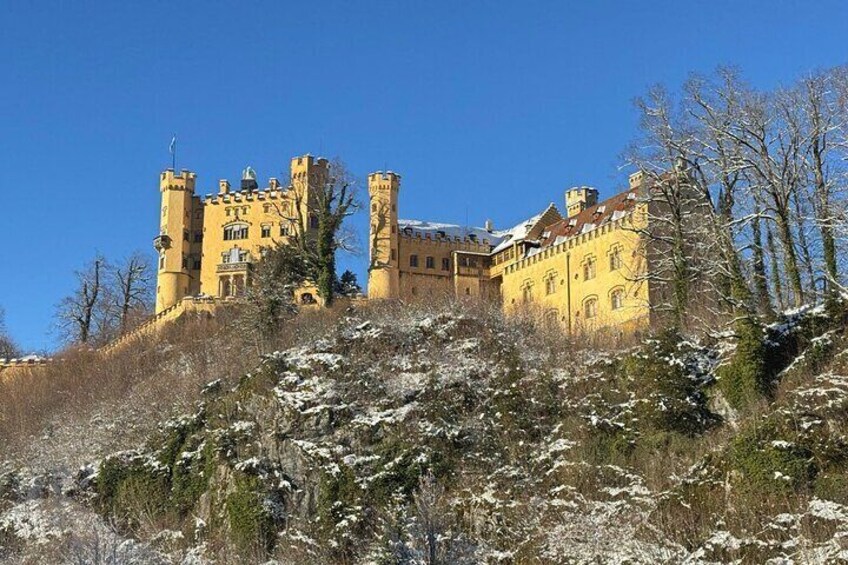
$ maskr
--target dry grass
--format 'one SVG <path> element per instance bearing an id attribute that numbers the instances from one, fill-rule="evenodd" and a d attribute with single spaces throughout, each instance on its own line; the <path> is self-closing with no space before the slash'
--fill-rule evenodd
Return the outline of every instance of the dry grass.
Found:
<path id="1" fill-rule="evenodd" d="M 163 419 L 190 409 L 204 383 L 217 379 L 233 381 L 258 359 L 256 353 L 248 347 L 234 330 L 234 312 L 222 311 L 213 318 L 187 318 L 165 329 L 159 335 L 142 337 L 107 355 L 85 350 L 68 350 L 57 356 L 55 362 L 41 369 L 3 380 L 0 384 L 0 443 L 5 447 L 2 456 L 17 465 L 55 467 L 78 465 L 112 450 L 134 447 Z"/>

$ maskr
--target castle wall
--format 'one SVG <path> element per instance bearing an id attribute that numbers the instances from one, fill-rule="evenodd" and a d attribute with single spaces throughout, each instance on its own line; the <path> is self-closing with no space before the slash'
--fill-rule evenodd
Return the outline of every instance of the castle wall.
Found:
<path id="1" fill-rule="evenodd" d="M 261 257 L 261 249 L 281 242 L 288 243 L 294 233 L 313 238 L 317 231 L 312 213 L 315 204 L 314 189 L 328 171 L 328 161 L 307 156 L 291 159 L 291 185 L 285 188 L 272 178 L 267 188 L 259 190 L 254 178 L 243 179 L 243 190 L 231 190 L 227 180 L 219 181 L 218 192 L 202 198 L 195 194 L 195 174 L 184 170 L 177 174 L 170 170 L 163 172 L 160 178 L 162 197 L 160 232 L 154 243 L 159 252 L 156 300 L 156 314 L 165 311 L 179 303 L 184 297 L 202 294 L 222 298 L 240 295 L 251 282 L 253 267 Z M 314 288 L 307 285 L 297 291 L 297 299 L 317 299 Z"/>
<path id="2" fill-rule="evenodd" d="M 429 295 L 463 295 L 464 291 L 458 293 L 454 274 L 464 269 L 456 264 L 455 252 L 463 251 L 481 255 L 478 260 L 482 261 L 489 248 L 487 244 L 475 243 L 468 240 L 458 240 L 450 238 L 438 238 L 407 236 L 401 235 L 398 242 L 399 298 L 408 300 Z M 474 279 L 466 285 L 474 290 L 473 296 L 479 296 L 477 279 L 486 275 L 482 274 L 464 278 Z M 417 266 L 412 265 L 412 256 L 417 257 Z M 428 267 L 428 258 L 432 259 L 432 267 Z"/>
<path id="3" fill-rule="evenodd" d="M 238 192 L 207 197 L 204 202 L 204 224 L 202 230 L 202 258 L 200 276 L 200 293 L 221 297 L 237 294 L 234 286 L 223 288 L 222 277 L 233 285 L 235 277 L 244 277 L 244 285 L 248 284 L 252 273 L 250 265 L 261 258 L 261 248 L 274 246 L 279 242 L 289 243 L 290 235 L 296 228 L 293 197 L 288 192 L 279 189 L 248 192 Z M 234 248 L 247 253 L 244 262 L 239 261 L 233 252 Z M 227 228 L 240 236 L 235 239 L 225 239 L 224 233 Z M 246 237 L 242 237 L 237 228 L 243 226 L 247 228 Z"/>
<path id="4" fill-rule="evenodd" d="M 639 278 L 644 274 L 645 264 L 640 238 L 634 229 L 645 215 L 638 209 L 631 214 L 555 245 L 507 266 L 503 273 L 502 294 L 505 311 L 516 311 L 527 307 L 534 308 L 549 322 L 557 321 L 574 334 L 593 332 L 610 327 L 631 330 L 647 327 L 649 320 L 649 305 L 648 282 Z M 611 269 L 610 254 L 617 249 L 622 262 L 618 269 Z M 594 260 L 594 275 L 586 280 L 584 267 L 589 260 Z M 595 300 L 594 316 L 586 317 L 588 300 Z M 621 292 L 621 301 L 613 308 L 613 292 Z"/>

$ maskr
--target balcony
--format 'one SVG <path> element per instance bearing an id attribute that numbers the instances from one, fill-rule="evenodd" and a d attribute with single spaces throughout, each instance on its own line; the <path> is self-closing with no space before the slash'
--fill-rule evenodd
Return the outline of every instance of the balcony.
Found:
<path id="1" fill-rule="evenodd" d="M 216 272 L 219 273 L 245 273 L 251 271 L 254 263 L 246 261 L 242 261 L 240 262 L 221 263 L 217 265 Z"/>
<path id="2" fill-rule="evenodd" d="M 153 244 L 154 248 L 158 251 L 166 250 L 170 248 L 172 241 L 170 237 L 166 234 L 161 234 L 153 239 Z"/>
<path id="3" fill-rule="evenodd" d="M 474 266 L 469 266 L 457 265 L 456 270 L 456 274 L 460 276 L 469 276 L 479 278 L 484 275 L 484 270 L 482 267 Z"/>

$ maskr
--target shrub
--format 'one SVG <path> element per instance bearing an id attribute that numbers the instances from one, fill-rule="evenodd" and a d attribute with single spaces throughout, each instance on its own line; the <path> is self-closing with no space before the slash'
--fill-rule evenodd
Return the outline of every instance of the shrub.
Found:
<path id="1" fill-rule="evenodd" d="M 234 490 L 225 498 L 225 506 L 230 528 L 232 540 L 237 547 L 244 552 L 269 551 L 273 548 L 275 540 L 275 523 L 273 515 L 264 503 L 265 498 L 261 481 L 257 477 L 239 474 L 234 477 L 233 484 Z"/>
<path id="2" fill-rule="evenodd" d="M 634 391 L 641 397 L 637 409 L 637 414 L 640 420 L 659 430 L 676 432 L 689 436 L 699 435 L 719 420 L 707 407 L 707 398 L 702 389 L 703 376 L 694 374 L 692 363 L 687 361 L 688 352 L 680 335 L 671 329 L 660 335 L 658 339 L 647 342 L 640 352 L 625 359 L 622 367 L 626 375 L 632 380 Z"/>
<path id="3" fill-rule="evenodd" d="M 761 328 L 752 321 L 741 321 L 737 327 L 737 333 L 738 339 L 736 349 L 729 362 L 718 368 L 717 373 L 719 388 L 729 404 L 736 409 L 743 409 L 764 396 L 770 396 L 772 392 L 772 385 L 767 368 L 767 357 L 768 349 L 765 344 Z"/>
<path id="4" fill-rule="evenodd" d="M 844 505 L 848 504 L 848 472 L 844 469 L 836 469 L 820 473 L 816 477 L 813 487 L 814 494 L 820 498 L 833 501 Z"/>
<path id="5" fill-rule="evenodd" d="M 772 422 L 767 422 L 746 433 L 741 433 L 731 441 L 728 451 L 729 462 L 733 469 L 740 472 L 744 479 L 741 485 L 744 489 L 750 489 L 766 493 L 778 493 L 798 490 L 811 484 L 816 475 L 817 469 L 812 459 L 813 453 L 805 447 L 774 439 L 776 436 Z"/>
<path id="6" fill-rule="evenodd" d="M 134 454 L 119 454 L 108 458 L 101 463 L 95 485 L 97 495 L 95 503 L 100 511 L 115 518 L 121 526 L 133 530 L 137 529 L 142 520 L 149 521 L 161 517 L 168 507 L 170 493 L 168 471 L 155 460 Z"/>
<path id="7" fill-rule="evenodd" d="M 331 555 L 334 559 L 343 560 L 351 555 L 353 551 L 353 544 L 351 537 L 354 532 L 346 532 L 352 535 L 343 539 L 336 530 L 337 526 L 345 520 L 351 512 L 358 512 L 353 508 L 359 506 L 363 493 L 357 484 L 355 474 L 351 468 L 346 465 L 339 463 L 337 473 L 331 474 L 326 472 L 322 474 L 318 490 L 316 513 L 319 524 L 320 533 L 328 547 L 332 547 Z"/>

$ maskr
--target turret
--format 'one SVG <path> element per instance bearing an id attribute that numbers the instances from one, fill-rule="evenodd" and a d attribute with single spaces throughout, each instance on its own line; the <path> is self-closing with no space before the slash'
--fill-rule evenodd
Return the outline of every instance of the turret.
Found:
<path id="1" fill-rule="evenodd" d="M 378 171 L 369 175 L 368 182 L 370 209 L 369 251 L 370 255 L 368 289 L 368 298 L 395 298 L 399 297 L 398 218 L 397 207 L 401 176 L 395 173 Z"/>
<path id="2" fill-rule="evenodd" d="M 575 187 L 567 190 L 565 195 L 567 216 L 570 217 L 574 216 L 586 209 L 597 204 L 598 198 L 598 191 L 592 187 Z"/>
<path id="3" fill-rule="evenodd" d="M 329 161 L 324 158 L 316 158 L 309 154 L 292 158 L 290 167 L 291 177 L 291 189 L 295 191 L 301 204 L 301 213 L 307 226 L 300 226 L 308 232 L 317 228 L 317 219 L 314 215 L 315 203 L 315 189 L 323 183 L 329 174 Z"/>
<path id="4" fill-rule="evenodd" d="M 156 312 L 158 313 L 172 306 L 184 297 L 190 294 L 192 287 L 190 247 L 192 237 L 191 228 L 196 174 L 185 169 L 176 174 L 173 169 L 168 169 L 160 174 L 161 205 L 160 214 L 160 233 L 154 240 L 154 246 L 159 255 L 158 262 L 156 300 Z"/>

